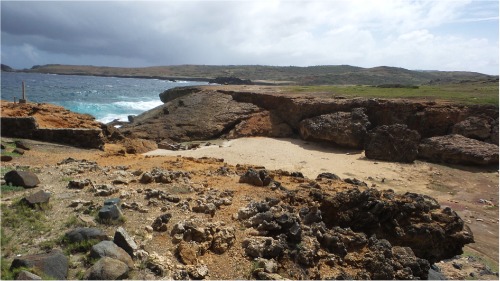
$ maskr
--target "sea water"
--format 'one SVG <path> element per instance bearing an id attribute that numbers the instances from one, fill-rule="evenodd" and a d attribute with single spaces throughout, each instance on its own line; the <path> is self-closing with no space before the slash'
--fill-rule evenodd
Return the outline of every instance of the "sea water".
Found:
<path id="1" fill-rule="evenodd" d="M 11 101 L 18 100 L 22 97 L 22 82 L 25 81 L 25 93 L 27 102 L 50 103 L 62 106 L 72 111 L 92 115 L 100 122 L 107 123 L 117 119 L 123 121 L 128 121 L 128 115 L 137 115 L 162 104 L 159 94 L 168 89 L 180 86 L 204 85 L 208 82 L 175 81 L 152 79 L 126 78 L 68 75 L 40 74 L 36 73 L 1 72 L 1 100 Z"/>

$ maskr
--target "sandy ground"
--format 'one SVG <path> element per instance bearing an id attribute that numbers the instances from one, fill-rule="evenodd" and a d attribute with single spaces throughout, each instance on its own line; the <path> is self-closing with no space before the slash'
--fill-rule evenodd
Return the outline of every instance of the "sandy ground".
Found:
<path id="1" fill-rule="evenodd" d="M 356 178 L 365 182 L 370 186 L 380 189 L 392 189 L 398 192 L 415 192 L 429 195 L 437 199 L 443 207 L 450 206 L 461 216 L 476 236 L 476 243 L 467 246 L 465 250 L 487 256 L 494 263 L 498 266 L 498 249 L 499 245 L 498 232 L 498 204 L 499 192 L 498 167 L 481 168 L 475 167 L 442 165 L 419 161 L 412 164 L 395 163 L 371 160 L 366 158 L 363 151 L 334 148 L 325 144 L 310 143 L 299 139 L 275 139 L 260 137 L 253 137 L 224 141 L 218 145 L 204 146 L 198 149 L 183 151 L 157 150 L 146 153 L 146 155 L 159 155 L 193 157 L 208 157 L 223 158 L 225 162 L 232 165 L 241 164 L 247 164 L 263 166 L 267 169 L 302 172 L 306 177 L 315 178 L 319 173 L 328 172 L 334 173 L 342 178 Z M 491 201 L 493 205 L 482 203 L 481 199 Z"/>

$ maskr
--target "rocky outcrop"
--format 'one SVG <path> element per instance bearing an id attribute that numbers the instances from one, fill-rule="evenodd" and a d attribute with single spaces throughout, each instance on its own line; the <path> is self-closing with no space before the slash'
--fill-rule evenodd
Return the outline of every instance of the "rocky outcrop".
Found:
<path id="1" fill-rule="evenodd" d="M 377 127 L 369 132 L 365 145 L 365 155 L 367 158 L 387 161 L 411 163 L 417 158 L 419 141 L 420 141 L 420 136 L 417 131 L 408 129 L 406 125 L 394 124 L 396 125 L 385 125 Z"/>
<path id="2" fill-rule="evenodd" d="M 348 191 L 322 197 L 320 209 L 323 215 L 324 221 L 327 226 L 349 227 L 353 230 L 365 233 L 370 236 L 375 234 L 378 239 L 387 239 L 391 244 L 401 246 L 410 247 L 417 257 L 425 259 L 432 263 L 461 254 L 464 245 L 474 242 L 472 233 L 457 214 L 449 208 L 441 209 L 437 201 L 428 196 L 409 193 L 398 195 L 391 191 L 379 191 L 375 189 L 370 189 L 363 191 L 355 188 Z"/>
<path id="3" fill-rule="evenodd" d="M 464 137 L 465 136 L 453 134 L 455 135 L 449 135 L 429 138 L 423 140 L 419 146 L 419 157 L 434 162 L 439 162 L 454 164 L 479 165 L 493 165 L 498 164 L 499 158 L 499 147 L 495 145 Z"/>
<path id="4" fill-rule="evenodd" d="M 247 119 L 254 113 L 261 111 L 261 109 L 253 104 L 237 102 L 230 96 L 213 91 L 193 93 L 170 101 L 163 105 L 135 117 L 132 124 L 125 125 L 119 130 L 128 136 L 154 140 L 158 142 L 165 140 L 182 141 L 211 139 L 216 138 L 230 131 L 240 122 Z"/>
<path id="5" fill-rule="evenodd" d="M 322 115 L 304 120 L 299 123 L 300 136 L 306 140 L 314 140 L 327 141 L 344 147 L 357 148 L 362 148 L 367 131 L 367 129 L 370 125 L 368 117 L 365 113 L 365 109 L 361 108 L 356 108 L 349 112 L 339 112 Z"/>

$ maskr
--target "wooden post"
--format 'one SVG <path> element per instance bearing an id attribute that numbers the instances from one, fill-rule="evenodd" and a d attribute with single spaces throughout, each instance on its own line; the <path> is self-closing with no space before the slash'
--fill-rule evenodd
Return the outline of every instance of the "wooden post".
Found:
<path id="1" fill-rule="evenodd" d="M 26 103 L 25 92 L 25 83 L 26 82 L 22 81 L 22 99 L 19 99 L 19 103 Z"/>

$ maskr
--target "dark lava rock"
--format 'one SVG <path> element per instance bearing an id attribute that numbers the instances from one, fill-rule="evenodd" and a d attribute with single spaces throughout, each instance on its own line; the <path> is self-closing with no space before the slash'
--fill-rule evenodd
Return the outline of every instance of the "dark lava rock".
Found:
<path id="1" fill-rule="evenodd" d="M 341 178 L 336 175 L 332 173 L 326 172 L 325 173 L 321 173 L 317 176 L 316 180 L 324 179 L 341 180 L 339 179 Z"/>
<path id="2" fill-rule="evenodd" d="M 7 172 L 4 177 L 5 180 L 7 184 L 11 184 L 14 186 L 21 186 L 27 188 L 31 188 L 36 187 L 39 183 L 40 185 L 40 181 L 37 176 L 33 173 L 29 171 L 21 171 L 14 170 Z"/>
<path id="3" fill-rule="evenodd" d="M 41 254 L 29 255 L 15 258 L 12 263 L 10 269 L 11 270 L 21 267 L 34 268 L 48 277 L 53 278 L 57 280 L 63 280 L 67 278 L 69 263 L 69 259 L 59 250 L 55 249 L 50 252 Z"/>
<path id="4" fill-rule="evenodd" d="M 156 218 L 152 225 L 153 230 L 161 232 L 167 231 L 167 224 L 170 220 L 172 216 L 171 214 L 167 213 L 168 214 L 164 214 Z"/>
<path id="5" fill-rule="evenodd" d="M 32 208 L 43 206 L 43 205 L 48 204 L 49 200 L 50 200 L 51 194 L 42 190 L 39 191 L 24 198 L 23 199 L 22 201 Z"/>
<path id="6" fill-rule="evenodd" d="M 394 245 L 410 247 L 417 257 L 423 258 L 432 263 L 461 254 L 464 245 L 474 242 L 472 233 L 457 214 L 449 208 L 441 209 L 436 200 L 428 196 L 411 193 L 400 195 L 395 194 L 391 191 L 379 191 L 373 188 L 361 192 L 358 188 L 323 197 L 320 208 L 325 224 L 330 227 L 334 226 L 349 227 L 353 230 L 362 232 L 371 235 L 375 234 L 378 239 L 386 239 Z"/>
<path id="7" fill-rule="evenodd" d="M 417 131 L 408 129 L 406 125 L 396 124 L 394 125 L 386 125 L 380 126 L 369 132 L 365 146 L 365 156 L 370 159 L 374 159 L 397 162 L 411 163 L 417 158 L 419 141 L 420 141 L 420 136 Z"/>
<path id="8" fill-rule="evenodd" d="M 7 162 L 12 161 L 13 157 L 9 155 L 1 155 L 0 158 L 1 156 L 0 161 L 3 162 Z"/>
<path id="9" fill-rule="evenodd" d="M 111 221 L 116 220 L 122 217 L 122 215 L 123 215 L 119 206 L 120 200 L 119 198 L 111 198 L 113 199 L 109 199 L 105 200 L 104 205 L 99 211 L 98 215 L 100 220 L 103 222 Z"/>
<path id="10" fill-rule="evenodd" d="M 240 177 L 239 182 L 242 183 L 247 183 L 256 186 L 266 186 L 270 184 L 272 180 L 269 176 L 266 170 L 260 170 L 248 169 L 248 170 L 245 174 Z"/>
<path id="11" fill-rule="evenodd" d="M 134 257 L 134 252 L 139 248 L 133 239 L 126 231 L 123 227 L 119 227 L 116 231 L 114 237 L 113 242 L 117 245 L 123 249 L 132 257 Z"/>
<path id="12" fill-rule="evenodd" d="M 65 237 L 69 243 L 76 243 L 89 240 L 96 240 L 100 241 L 109 239 L 105 232 L 99 229 L 95 228 L 80 227 L 69 231 L 65 234 Z"/>
<path id="13" fill-rule="evenodd" d="M 429 138 L 422 141 L 419 147 L 418 157 L 434 162 L 441 162 L 453 164 L 480 165 L 497 165 L 499 161 L 499 147 L 496 145 L 479 141 L 474 139 L 467 138 L 461 135 L 453 134 L 455 135 L 449 135 Z"/>

